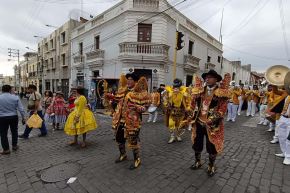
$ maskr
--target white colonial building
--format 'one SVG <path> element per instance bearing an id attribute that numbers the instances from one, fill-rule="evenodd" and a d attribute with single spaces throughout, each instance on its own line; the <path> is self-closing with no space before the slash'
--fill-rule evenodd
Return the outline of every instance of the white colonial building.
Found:
<path id="1" fill-rule="evenodd" d="M 241 61 L 230 61 L 224 58 L 223 57 L 223 61 L 221 73 L 223 75 L 227 73 L 230 73 L 232 77 L 232 81 L 233 79 L 236 83 L 237 84 L 244 83 L 242 84 L 248 85 L 250 84 L 251 74 L 251 64 L 243 65 L 242 66 Z"/>
<path id="2" fill-rule="evenodd" d="M 74 29 L 71 36 L 71 55 L 72 65 L 70 85 L 72 87 L 81 85 L 88 89 L 94 89 L 99 79 L 104 79 L 108 80 L 109 84 L 115 84 L 121 73 L 135 72 L 148 78 L 148 82 L 151 88 L 162 83 L 167 84 L 171 84 L 173 80 L 173 60 L 175 44 L 176 23 L 178 20 L 179 26 L 179 30 L 185 35 L 183 38 L 185 44 L 183 49 L 177 52 L 177 71 L 176 76 L 184 81 L 184 84 L 188 85 L 192 83 L 192 78 L 194 73 L 201 73 L 213 68 L 221 73 L 222 44 L 209 34 L 177 10 L 173 8 L 162 12 L 172 6 L 165 0 L 124 0 L 87 22 Z"/>

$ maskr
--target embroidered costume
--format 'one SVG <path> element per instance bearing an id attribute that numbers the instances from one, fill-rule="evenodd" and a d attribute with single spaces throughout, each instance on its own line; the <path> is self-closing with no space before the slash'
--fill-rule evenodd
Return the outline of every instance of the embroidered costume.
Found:
<path id="1" fill-rule="evenodd" d="M 173 87 L 167 86 L 166 88 L 166 92 L 164 98 L 163 104 L 165 109 L 166 109 L 166 116 L 165 114 L 166 119 L 165 121 L 166 125 L 169 129 L 171 135 L 169 140 L 168 143 L 172 143 L 176 140 L 178 141 L 182 141 L 181 136 L 184 131 L 184 127 L 188 125 L 187 122 L 186 113 L 190 113 L 190 97 L 187 92 L 187 88 L 183 86 L 182 85 L 182 81 L 178 79 L 175 79 L 173 83 Z"/>
<path id="2" fill-rule="evenodd" d="M 192 109 L 194 110 L 192 118 L 192 136 L 193 148 L 195 152 L 196 163 L 190 167 L 194 170 L 201 167 L 201 153 L 203 149 L 203 145 L 204 137 L 206 138 L 206 148 L 209 155 L 208 175 L 210 176 L 214 175 L 216 169 L 214 165 L 215 160 L 217 154 L 222 152 L 224 144 L 224 127 L 223 118 L 227 110 L 227 104 L 231 94 L 229 90 L 230 75 L 226 74 L 224 79 L 220 87 L 215 84 L 213 85 L 198 88 L 194 88 L 195 91 L 193 92 L 191 104 Z M 222 77 L 215 72 L 214 70 L 210 70 L 208 73 L 204 73 L 201 77 L 205 80 L 210 77 L 211 78 L 215 78 L 217 82 L 221 82 Z M 201 80 L 197 77 L 195 82 L 201 82 Z"/>
<path id="3" fill-rule="evenodd" d="M 259 94 L 260 96 L 259 91 L 257 85 L 254 85 L 253 88 L 253 90 L 248 90 L 246 93 L 246 95 L 248 103 L 247 112 L 246 116 L 250 116 L 254 117 L 256 112 L 256 106 L 259 102 Z"/>
<path id="4" fill-rule="evenodd" d="M 150 96 L 151 102 L 150 106 L 148 110 L 149 114 L 149 117 L 147 122 L 149 122 L 153 121 L 153 123 L 155 123 L 157 119 L 158 113 L 157 108 L 159 107 L 160 103 L 160 93 L 158 92 L 156 86 L 155 88 L 154 86 L 153 91 Z M 154 114 L 154 119 L 153 117 Z"/>
<path id="5" fill-rule="evenodd" d="M 112 125 L 115 135 L 116 142 L 118 143 L 120 154 L 119 158 L 114 162 L 118 163 L 124 161 L 127 157 L 125 144 L 128 139 L 128 147 L 133 150 L 134 159 L 134 163 L 130 167 L 130 169 L 138 168 L 141 162 L 139 153 L 140 147 L 140 141 L 139 136 L 141 125 L 141 117 L 143 112 L 145 112 L 150 103 L 150 96 L 147 91 L 148 89 L 147 81 L 145 77 L 141 77 L 139 81 L 137 75 L 133 73 L 126 75 L 126 78 L 123 74 L 120 79 L 119 86 L 118 90 L 115 97 L 115 101 L 118 103 L 115 112 L 113 116 Z M 137 82 L 133 88 L 127 88 L 127 82 L 129 80 Z"/>
<path id="6" fill-rule="evenodd" d="M 230 121 L 235 122 L 236 117 L 238 109 L 239 103 L 239 95 L 240 97 L 242 90 L 237 87 L 236 86 L 230 90 L 231 95 L 231 99 L 230 97 L 227 109 L 228 111 L 227 121 Z"/>

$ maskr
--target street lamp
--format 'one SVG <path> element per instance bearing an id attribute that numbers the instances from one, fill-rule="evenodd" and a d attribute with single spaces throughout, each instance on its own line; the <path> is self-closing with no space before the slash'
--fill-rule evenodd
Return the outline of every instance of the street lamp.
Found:
<path id="1" fill-rule="evenodd" d="M 49 24 L 45 24 L 46 27 L 51 27 L 57 29 L 59 27 L 55 26 Z"/>
<path id="2" fill-rule="evenodd" d="M 36 52 L 37 51 L 27 46 L 26 48 L 25 46 L 26 49 L 31 50 Z"/>
<path id="3" fill-rule="evenodd" d="M 44 37 L 36 35 L 32 36 L 35 38 L 44 38 Z"/>

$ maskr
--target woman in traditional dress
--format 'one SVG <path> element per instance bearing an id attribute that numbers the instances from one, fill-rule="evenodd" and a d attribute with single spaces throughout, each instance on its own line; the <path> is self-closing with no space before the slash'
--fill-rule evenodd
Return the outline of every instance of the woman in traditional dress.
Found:
<path id="1" fill-rule="evenodd" d="M 60 124 L 64 124 L 66 121 L 67 116 L 67 112 L 64 98 L 63 97 L 63 93 L 59 91 L 56 94 L 56 96 L 52 103 L 52 106 L 51 110 L 52 114 L 50 115 L 54 116 L 53 129 L 54 130 L 59 130 L 60 128 L 59 129 Z"/>
<path id="2" fill-rule="evenodd" d="M 66 122 L 64 130 L 67 135 L 74 136 L 74 140 L 69 144 L 72 145 L 78 144 L 78 135 L 82 135 L 83 137 L 83 141 L 81 145 L 82 148 L 86 147 L 86 136 L 87 132 L 94 130 L 98 127 L 97 126 L 96 120 L 93 113 L 87 107 L 87 101 L 85 96 L 84 95 L 84 88 L 77 88 L 76 91 L 76 97 L 75 103 L 74 101 L 75 106 L 74 110 L 70 113 Z"/>
<path id="3" fill-rule="evenodd" d="M 52 123 L 53 121 L 50 115 L 51 115 L 52 112 L 51 112 L 49 108 L 53 100 L 53 94 L 52 92 L 47 90 L 48 91 L 45 91 L 43 100 L 42 101 L 42 105 L 44 113 L 44 119 L 46 123 Z"/>

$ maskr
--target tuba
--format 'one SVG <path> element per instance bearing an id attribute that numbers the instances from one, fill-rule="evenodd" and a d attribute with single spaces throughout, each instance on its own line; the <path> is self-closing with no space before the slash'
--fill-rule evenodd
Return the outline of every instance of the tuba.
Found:
<path id="1" fill-rule="evenodd" d="M 288 67 L 281 65 L 275 65 L 269 68 L 268 68 L 265 74 L 265 78 L 269 84 L 271 84 L 277 86 L 284 86 L 284 82 L 286 75 L 290 70 Z"/>
<path id="2" fill-rule="evenodd" d="M 290 90 L 289 86 L 290 82 L 290 70 L 287 66 L 279 65 L 275 65 L 269 68 L 268 68 L 265 74 L 265 78 L 269 84 L 274 85 L 280 87 L 285 87 L 286 90 L 288 94 L 290 94 Z M 266 114 L 266 119 L 270 121 L 271 122 L 275 122 L 276 118 L 276 113 L 268 111 Z M 274 109 L 281 109 L 282 103 L 283 105 L 282 101 L 272 107 L 273 112 L 277 111 Z"/>

